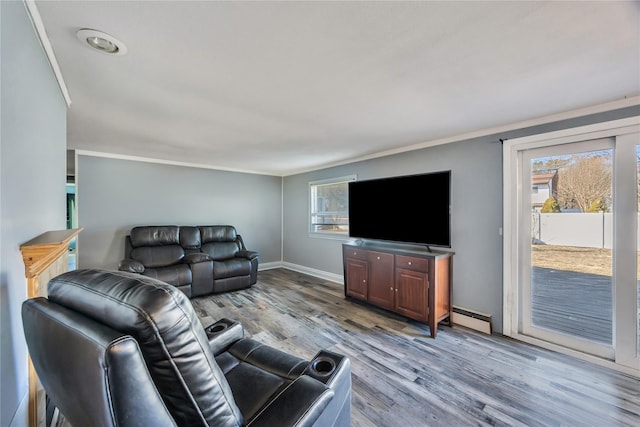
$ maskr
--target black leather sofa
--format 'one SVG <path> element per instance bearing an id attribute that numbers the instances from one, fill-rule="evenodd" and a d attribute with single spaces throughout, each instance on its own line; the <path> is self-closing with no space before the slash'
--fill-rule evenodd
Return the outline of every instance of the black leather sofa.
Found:
<path id="1" fill-rule="evenodd" d="M 56 277 L 48 283 L 48 298 L 39 297 L 25 301 L 22 306 L 23 325 L 28 348 L 36 373 L 48 396 L 72 426 L 224 426 L 349 426 L 351 411 L 351 379 L 349 358 L 323 350 L 310 362 L 244 337 L 241 324 L 224 319 L 205 328 L 200 322 L 188 298 L 174 287 L 160 281 L 132 273 L 100 270 L 76 270 Z"/>
<path id="2" fill-rule="evenodd" d="M 259 252 L 247 250 L 243 240 L 234 227 L 229 225 L 187 226 L 166 225 L 168 226 L 146 226 L 134 227 L 125 239 L 124 259 L 119 263 L 118 270 L 141 274 L 161 280 L 175 286 L 188 296 L 193 297 L 246 288 L 257 282 Z"/>

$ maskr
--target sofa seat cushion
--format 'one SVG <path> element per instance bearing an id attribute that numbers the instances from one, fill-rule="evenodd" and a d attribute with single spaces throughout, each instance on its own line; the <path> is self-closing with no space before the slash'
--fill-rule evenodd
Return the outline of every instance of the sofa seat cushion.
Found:
<path id="1" fill-rule="evenodd" d="M 228 381 L 232 390 L 236 402 L 245 420 L 251 420 L 263 407 L 269 401 L 303 373 L 310 362 L 303 359 L 281 351 L 249 338 L 242 338 L 237 341 L 225 352 L 215 358 Z"/>
<path id="2" fill-rule="evenodd" d="M 191 284 L 192 282 L 192 269 L 186 264 L 179 264 L 160 268 L 146 268 L 142 274 L 178 287 Z"/>
<path id="3" fill-rule="evenodd" d="M 217 362 L 223 371 L 232 391 L 236 403 L 245 420 L 249 420 L 260 411 L 261 408 L 286 386 L 289 382 L 276 375 L 247 363 L 238 360 L 228 352 L 226 352 L 215 358 Z"/>
<path id="4" fill-rule="evenodd" d="M 251 263 L 249 260 L 240 258 L 234 258 L 223 261 L 213 261 L 213 270 L 214 280 L 219 279 L 223 279 L 231 277 L 245 276 L 249 276 L 251 272 Z"/>

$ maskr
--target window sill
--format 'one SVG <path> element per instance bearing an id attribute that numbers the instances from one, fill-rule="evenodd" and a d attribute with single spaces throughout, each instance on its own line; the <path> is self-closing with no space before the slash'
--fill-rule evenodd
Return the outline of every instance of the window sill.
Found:
<path id="1" fill-rule="evenodd" d="M 311 238 L 315 238 L 333 240 L 342 240 L 344 241 L 349 240 L 349 236 L 347 235 L 335 233 L 309 233 L 309 237 Z"/>

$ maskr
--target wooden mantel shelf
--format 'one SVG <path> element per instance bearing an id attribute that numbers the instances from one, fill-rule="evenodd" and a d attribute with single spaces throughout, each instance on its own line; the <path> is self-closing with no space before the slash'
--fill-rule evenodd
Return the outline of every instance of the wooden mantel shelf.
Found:
<path id="1" fill-rule="evenodd" d="M 68 250 L 69 245 L 72 239 L 78 235 L 84 228 L 70 229 L 64 230 L 48 231 L 21 245 L 20 248 L 25 266 L 25 275 L 27 279 L 36 277 L 49 267 L 61 254 Z M 28 297 L 32 297 L 36 295 L 28 295 Z"/>
<path id="2" fill-rule="evenodd" d="M 84 228 L 48 231 L 21 245 L 20 248 L 25 266 L 25 274 L 27 281 L 27 298 L 34 298 L 40 296 L 47 296 L 47 284 L 50 279 L 68 269 L 68 250 L 71 240 L 77 236 Z M 46 399 L 44 390 L 39 382 L 30 357 L 28 361 L 29 369 L 29 427 L 44 427 L 46 423 Z"/>

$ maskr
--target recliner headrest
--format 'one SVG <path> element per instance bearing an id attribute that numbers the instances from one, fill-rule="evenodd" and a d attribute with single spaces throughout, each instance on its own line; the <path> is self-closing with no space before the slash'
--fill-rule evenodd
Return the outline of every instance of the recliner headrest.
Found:
<path id="1" fill-rule="evenodd" d="M 226 225 L 216 225 L 212 226 L 201 226 L 199 227 L 201 234 L 201 240 L 202 244 L 212 242 L 224 242 L 235 241 L 237 238 L 237 234 L 236 230 L 234 226 Z"/>
<path id="2" fill-rule="evenodd" d="M 169 245 L 173 244 L 178 245 L 180 244 L 179 235 L 179 226 L 142 226 L 140 227 L 135 227 L 131 230 L 130 235 L 131 243 L 133 247 L 146 246 L 152 246 Z"/>

